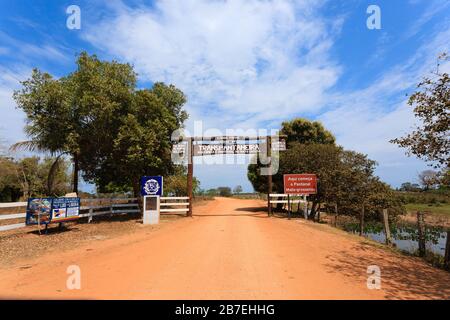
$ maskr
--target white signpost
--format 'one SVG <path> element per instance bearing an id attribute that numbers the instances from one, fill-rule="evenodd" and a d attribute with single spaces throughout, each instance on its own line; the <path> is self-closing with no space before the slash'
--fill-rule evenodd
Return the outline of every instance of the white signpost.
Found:
<path id="1" fill-rule="evenodd" d="M 143 207 L 143 224 L 157 224 L 159 223 L 160 211 L 160 196 L 156 195 L 146 195 L 144 196 Z"/>
<path id="2" fill-rule="evenodd" d="M 143 224 L 159 224 L 160 208 L 160 197 L 163 193 L 163 176 L 142 176 L 141 179 L 141 194 L 143 197 Z"/>

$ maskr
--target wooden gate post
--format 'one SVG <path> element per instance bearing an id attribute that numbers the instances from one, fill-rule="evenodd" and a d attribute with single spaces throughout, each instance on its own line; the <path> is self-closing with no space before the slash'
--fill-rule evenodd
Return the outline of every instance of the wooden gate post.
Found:
<path id="1" fill-rule="evenodd" d="M 425 230 L 424 213 L 418 210 L 417 214 L 417 218 L 418 236 L 419 256 L 424 257 L 426 252 L 426 247 Z"/>
<path id="2" fill-rule="evenodd" d="M 268 177 L 268 192 L 267 196 L 268 202 L 268 216 L 271 216 L 272 214 L 272 207 L 270 201 L 270 195 L 272 192 L 272 168 L 271 149 L 271 137 L 269 136 L 266 137 L 267 158 L 271 160 L 269 160 Z"/>
<path id="3" fill-rule="evenodd" d="M 388 217 L 388 211 L 387 209 L 383 209 L 382 214 L 383 212 L 383 217 L 384 227 L 386 242 L 387 245 L 391 245 L 392 243 L 391 235 L 390 230 L 389 222 Z"/>
<path id="4" fill-rule="evenodd" d="M 193 191 L 193 139 L 191 136 L 188 141 L 188 165 L 187 186 L 187 193 L 189 200 L 188 211 L 187 215 L 192 218 L 192 211 Z"/>

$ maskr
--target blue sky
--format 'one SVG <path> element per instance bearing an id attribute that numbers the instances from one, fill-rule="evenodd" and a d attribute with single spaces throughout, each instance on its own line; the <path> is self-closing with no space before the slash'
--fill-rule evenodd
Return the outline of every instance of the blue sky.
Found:
<path id="1" fill-rule="evenodd" d="M 220 1 L 99 1 L 1 0 L 0 5 L 0 139 L 4 146 L 26 138 L 23 130 L 24 115 L 15 108 L 11 95 L 29 75 L 32 68 L 37 67 L 58 77 L 73 70 L 75 55 L 84 50 L 104 58 L 133 63 L 140 76 L 139 87 L 151 86 L 154 81 L 173 83 L 184 91 L 189 99 L 186 108 L 191 115 L 186 128 L 192 131 L 195 121 L 201 120 L 203 128 L 221 130 L 241 128 L 277 129 L 282 121 L 297 117 L 319 120 L 336 135 L 338 143 L 347 148 L 367 154 L 379 163 L 377 174 L 394 187 L 405 181 L 417 181 L 417 174 L 427 166 L 421 160 L 406 157 L 403 151 L 387 141 L 409 131 L 415 122 L 410 108 L 406 105 L 407 97 L 421 77 L 433 70 L 438 53 L 450 50 L 450 1 L 440 0 L 345 0 L 254 1 L 250 0 Z M 252 188 L 247 180 L 245 160 L 239 165 L 196 164 L 194 174 L 199 177 L 203 188 L 242 184 L 247 192 Z M 66 27 L 66 8 L 77 4 L 81 10 L 81 30 L 71 30 Z M 368 6 L 374 4 L 381 8 L 381 30 L 369 30 L 366 25 Z M 449 64 L 442 67 L 450 70 Z"/>

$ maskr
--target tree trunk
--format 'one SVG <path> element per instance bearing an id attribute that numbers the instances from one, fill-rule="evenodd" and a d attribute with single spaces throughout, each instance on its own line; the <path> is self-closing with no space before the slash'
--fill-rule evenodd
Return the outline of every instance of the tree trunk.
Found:
<path id="1" fill-rule="evenodd" d="M 364 222 L 365 208 L 363 204 L 360 216 L 360 230 L 359 235 L 362 236 L 363 236 L 364 230 Z"/>
<path id="2" fill-rule="evenodd" d="M 391 245 L 392 244 L 392 240 L 390 230 L 388 214 L 388 209 L 383 209 L 382 214 L 383 214 L 383 218 L 385 235 L 385 241 L 387 245 Z"/>
<path id="3" fill-rule="evenodd" d="M 139 211 L 142 216 L 143 214 L 143 201 L 142 197 L 140 193 L 140 181 L 139 179 L 133 182 L 133 193 L 135 198 L 137 198 L 137 202 Z"/>
<path id="4" fill-rule="evenodd" d="M 335 213 L 334 226 L 337 227 L 338 211 L 338 206 L 339 205 L 335 204 Z"/>
<path id="5" fill-rule="evenodd" d="M 426 244 L 425 233 L 424 216 L 423 212 L 418 211 L 417 214 L 417 218 L 418 236 L 419 256 L 424 257 L 426 252 Z"/>
<path id="6" fill-rule="evenodd" d="M 72 191 L 78 194 L 78 189 L 79 171 L 79 164 L 78 153 L 74 153 L 73 156 L 74 167 L 73 172 L 73 189 Z"/>
<path id="7" fill-rule="evenodd" d="M 311 207 L 311 211 L 308 217 L 308 220 L 313 220 L 314 222 L 315 218 L 316 210 L 318 203 L 314 200 Z"/>
<path id="8" fill-rule="evenodd" d="M 445 251 L 444 262 L 444 267 L 446 270 L 450 270 L 450 229 L 448 232 L 447 230 L 447 235 Z"/>

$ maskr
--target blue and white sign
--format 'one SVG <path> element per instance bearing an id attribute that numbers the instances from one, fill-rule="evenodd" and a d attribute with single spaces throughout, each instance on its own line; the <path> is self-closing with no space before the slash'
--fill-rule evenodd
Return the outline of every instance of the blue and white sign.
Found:
<path id="1" fill-rule="evenodd" d="M 146 195 L 153 195 L 162 196 L 163 192 L 163 177 L 161 176 L 145 176 L 141 178 L 141 195 L 145 196 Z"/>

